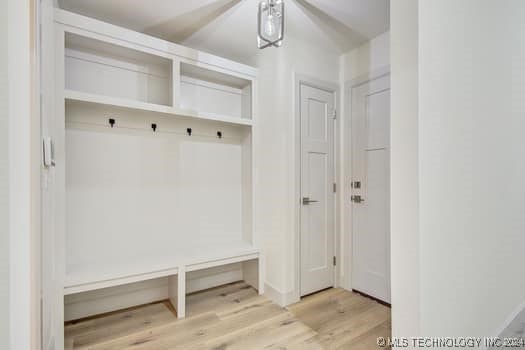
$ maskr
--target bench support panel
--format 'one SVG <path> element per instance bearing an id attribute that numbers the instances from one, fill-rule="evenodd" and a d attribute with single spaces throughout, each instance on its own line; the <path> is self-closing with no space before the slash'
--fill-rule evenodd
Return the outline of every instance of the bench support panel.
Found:
<path id="1" fill-rule="evenodd" d="M 243 262 L 243 280 L 248 284 L 258 291 L 261 296 L 264 292 L 264 285 L 265 284 L 261 283 L 262 279 L 262 268 L 263 264 L 260 256 L 259 258 Z"/>
<path id="2" fill-rule="evenodd" d="M 169 277 L 169 284 L 168 289 L 169 299 L 173 307 L 176 309 L 178 318 L 185 318 L 185 310 L 186 288 L 186 279 L 185 266 L 178 267 L 178 274 Z"/>

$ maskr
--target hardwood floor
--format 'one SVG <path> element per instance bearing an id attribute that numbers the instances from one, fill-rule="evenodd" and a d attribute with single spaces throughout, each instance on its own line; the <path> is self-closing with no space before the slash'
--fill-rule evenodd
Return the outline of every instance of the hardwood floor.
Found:
<path id="1" fill-rule="evenodd" d="M 316 332 L 315 341 L 324 349 L 377 349 L 377 337 L 391 337 L 390 308 L 380 304 L 373 300 L 354 293 L 339 289 L 330 289 L 304 298 L 299 302 L 287 308 L 300 320 Z"/>
<path id="2" fill-rule="evenodd" d="M 390 309 L 368 298 L 340 289 L 331 289 L 306 297 L 298 303 L 286 308 L 281 308 L 264 297 L 258 295 L 254 289 L 242 282 L 238 282 L 187 296 L 187 318 L 178 321 L 168 303 L 156 303 L 75 322 L 67 323 L 65 329 L 66 350 L 75 349 L 92 349 L 96 350 L 125 349 L 157 350 L 168 349 L 190 349 L 194 350 L 207 349 L 307 349 L 377 349 L 376 340 L 379 336 L 385 337 L 390 336 Z"/>

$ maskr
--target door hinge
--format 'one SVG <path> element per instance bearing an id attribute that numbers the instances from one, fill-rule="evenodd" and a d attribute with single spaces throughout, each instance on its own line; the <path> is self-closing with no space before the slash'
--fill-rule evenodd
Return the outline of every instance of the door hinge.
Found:
<path id="1" fill-rule="evenodd" d="M 336 256 L 333 256 L 333 266 L 336 266 L 337 261 L 336 260 Z"/>
<path id="2" fill-rule="evenodd" d="M 333 191 L 335 194 L 337 190 L 337 186 L 336 183 L 333 183 Z"/>
<path id="3" fill-rule="evenodd" d="M 335 109 L 333 109 L 333 118 L 334 120 L 337 119 L 337 110 Z"/>

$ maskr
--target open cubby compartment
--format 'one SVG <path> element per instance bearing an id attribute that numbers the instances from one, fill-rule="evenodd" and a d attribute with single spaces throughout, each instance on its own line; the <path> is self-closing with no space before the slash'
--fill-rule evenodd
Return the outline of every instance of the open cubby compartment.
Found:
<path id="1" fill-rule="evenodd" d="M 187 266 L 180 276 L 182 281 L 185 274 L 185 286 L 177 285 L 179 287 L 178 292 L 181 293 L 185 290 L 187 302 L 179 308 L 179 315 L 184 317 L 191 316 L 198 314 L 204 311 L 203 307 L 209 307 L 204 303 L 195 302 L 194 298 L 201 300 L 203 295 L 191 296 L 196 292 L 216 286 L 243 281 L 254 289 L 242 288 L 239 289 L 238 285 L 232 285 L 227 287 L 228 292 L 224 296 L 224 303 L 237 303 L 241 304 L 245 301 L 246 297 L 254 294 L 254 290 L 261 294 L 263 293 L 261 274 L 262 261 L 259 253 L 235 257 L 228 260 L 232 262 L 215 266 L 211 263 L 199 264 L 195 264 Z M 213 289 L 204 293 L 204 295 L 214 294 Z"/>
<path id="2" fill-rule="evenodd" d="M 242 119 L 252 120 L 253 80 L 219 68 L 213 69 L 209 66 L 202 65 L 196 62 L 186 61 L 180 61 L 180 95 L 178 107 L 184 110 L 190 110 L 196 113 L 216 115 Z"/>
<path id="3" fill-rule="evenodd" d="M 184 301 L 185 295 L 180 295 L 178 278 L 180 277 L 177 268 L 165 273 L 164 277 L 154 278 L 146 278 L 142 276 L 142 279 L 134 282 L 115 284 L 110 287 L 94 289 L 81 292 L 70 293 L 64 294 L 64 321 L 69 322 L 124 309 L 141 305 L 168 300 L 171 302 L 171 310 L 181 310 L 181 302 L 178 300 Z"/>
<path id="4" fill-rule="evenodd" d="M 172 59 L 117 45 L 69 32 L 65 32 L 64 70 L 65 68 L 65 88 L 71 91 L 100 96 L 173 107 L 173 63 Z"/>
<path id="5" fill-rule="evenodd" d="M 66 226 L 65 249 L 66 274 L 65 295 L 105 288 L 156 276 L 177 267 L 249 254 L 257 251 L 253 246 L 252 127 L 150 112 L 83 101 L 66 100 Z"/>

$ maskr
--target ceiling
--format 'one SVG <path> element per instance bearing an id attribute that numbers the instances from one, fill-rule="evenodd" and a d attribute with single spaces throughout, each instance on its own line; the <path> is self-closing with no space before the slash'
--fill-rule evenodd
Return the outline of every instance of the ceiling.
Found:
<path id="1" fill-rule="evenodd" d="M 258 52 L 256 45 L 256 29 L 258 0 L 91 0 L 59 0 L 60 7 L 64 9 L 168 40 L 218 55 L 241 61 L 247 61 Z M 287 36 L 308 42 L 328 51 L 339 53 L 345 52 L 374 37 L 388 30 L 389 26 L 389 0 L 285 0 L 285 41 Z"/>

